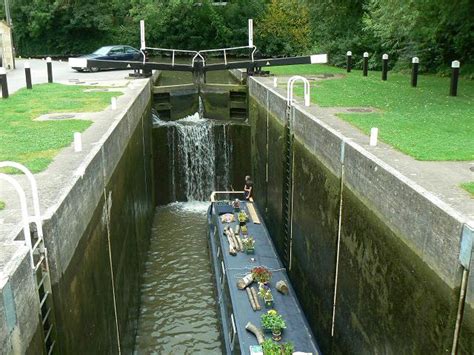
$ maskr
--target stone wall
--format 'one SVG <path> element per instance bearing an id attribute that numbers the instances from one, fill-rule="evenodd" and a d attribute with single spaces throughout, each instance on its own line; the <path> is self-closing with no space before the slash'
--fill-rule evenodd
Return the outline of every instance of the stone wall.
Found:
<path id="1" fill-rule="evenodd" d="M 357 145 L 348 141 L 339 133 L 301 108 L 297 107 L 293 110 L 295 126 L 292 261 L 289 273 L 305 312 L 324 353 L 438 353 L 451 351 L 458 305 L 461 271 L 458 259 L 460 237 L 464 222 L 456 213 L 432 195 Z M 256 199 L 279 252 L 282 245 L 280 227 L 282 221 L 281 200 L 284 144 L 283 131 L 286 114 L 286 99 L 264 84 L 251 77 L 249 83 L 253 175 L 257 177 L 255 183 Z M 467 303 L 460 341 L 460 352 L 473 353 L 472 304 Z M 332 320 L 336 280 L 337 290 L 334 325 Z"/>
<path id="2" fill-rule="evenodd" d="M 110 130 L 96 150 L 83 165 L 83 176 L 77 180 L 50 220 L 45 223 L 46 242 L 49 251 L 60 353 L 117 353 L 119 342 L 123 353 L 131 352 L 133 348 L 140 296 L 139 279 L 142 274 L 154 208 L 152 188 L 151 127 L 151 90 L 148 83 L 125 113 Z"/>

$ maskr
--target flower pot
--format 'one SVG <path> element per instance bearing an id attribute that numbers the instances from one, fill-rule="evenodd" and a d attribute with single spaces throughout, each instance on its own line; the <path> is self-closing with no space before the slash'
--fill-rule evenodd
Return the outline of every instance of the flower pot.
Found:
<path id="1" fill-rule="evenodd" d="M 245 248 L 245 250 L 246 254 L 251 255 L 249 254 L 253 254 L 255 253 L 255 249 L 253 248 Z"/>
<path id="2" fill-rule="evenodd" d="M 264 300 L 266 309 L 267 308 L 273 308 L 274 303 L 274 299 L 272 298 L 267 298 L 265 299 Z"/>
<path id="3" fill-rule="evenodd" d="M 281 330 L 272 330 L 272 336 L 273 340 L 278 341 L 280 341 L 282 339 L 281 334 Z"/>

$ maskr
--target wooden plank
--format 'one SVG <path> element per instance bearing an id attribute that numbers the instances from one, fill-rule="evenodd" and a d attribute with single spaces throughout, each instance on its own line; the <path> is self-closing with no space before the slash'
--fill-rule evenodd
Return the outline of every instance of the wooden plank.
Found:
<path id="1" fill-rule="evenodd" d="M 261 224 L 261 223 L 255 210 L 253 203 L 249 202 L 247 205 L 250 217 L 254 224 Z"/>

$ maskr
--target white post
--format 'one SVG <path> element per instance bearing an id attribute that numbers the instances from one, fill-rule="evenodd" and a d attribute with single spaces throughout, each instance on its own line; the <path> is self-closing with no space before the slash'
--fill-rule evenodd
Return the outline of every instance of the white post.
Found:
<path id="1" fill-rule="evenodd" d="M 111 106 L 112 110 L 116 110 L 117 108 L 117 99 L 116 97 L 112 97 L 111 100 Z"/>
<path id="2" fill-rule="evenodd" d="M 273 86 L 276 88 L 278 85 L 278 78 L 276 77 L 274 77 L 273 82 Z"/>
<path id="3" fill-rule="evenodd" d="M 146 48 L 145 35 L 145 22 L 144 20 L 140 20 L 140 36 L 141 46 L 141 50 L 144 50 Z"/>
<path id="4" fill-rule="evenodd" d="M 374 128 L 371 128 L 370 138 L 370 142 L 369 145 L 371 146 L 375 146 L 377 145 L 378 135 L 378 128 L 372 127 Z"/>
<path id="5" fill-rule="evenodd" d="M 248 22 L 248 45 L 249 47 L 253 47 L 253 19 L 249 19 Z"/>
<path id="6" fill-rule="evenodd" d="M 81 152 L 82 150 L 82 140 L 81 133 L 77 132 L 75 132 L 74 135 L 74 151 L 77 152 Z"/>

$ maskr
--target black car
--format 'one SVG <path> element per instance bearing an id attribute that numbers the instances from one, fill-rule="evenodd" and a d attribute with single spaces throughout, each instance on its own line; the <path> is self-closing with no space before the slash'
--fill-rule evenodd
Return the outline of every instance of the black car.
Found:
<path id="1" fill-rule="evenodd" d="M 72 69 L 81 72 L 87 70 L 92 72 L 96 72 L 100 70 L 99 68 L 95 67 L 88 68 L 84 67 L 76 66 L 81 62 L 76 59 L 85 58 L 89 59 L 106 60 L 129 61 L 143 61 L 143 54 L 139 50 L 127 45 L 116 45 L 114 46 L 105 46 L 100 48 L 91 54 L 85 55 L 78 58 L 70 58 L 69 63 Z"/>

